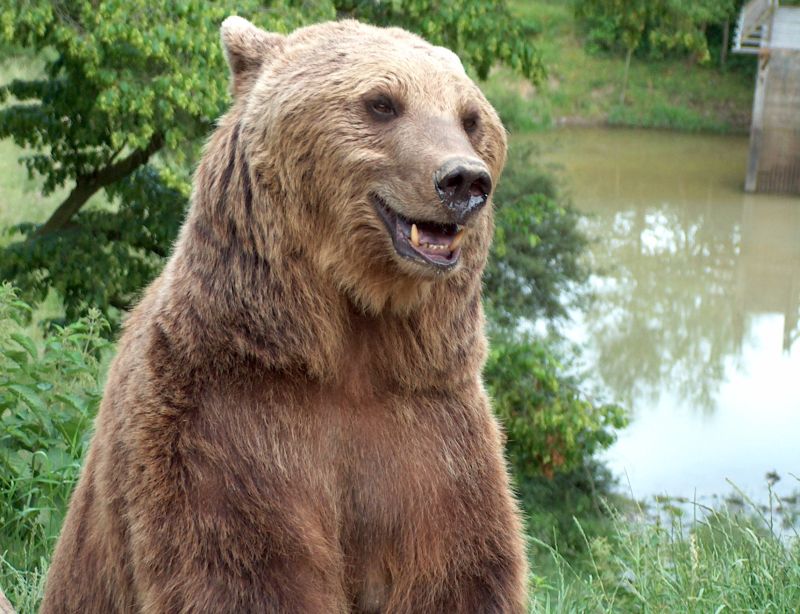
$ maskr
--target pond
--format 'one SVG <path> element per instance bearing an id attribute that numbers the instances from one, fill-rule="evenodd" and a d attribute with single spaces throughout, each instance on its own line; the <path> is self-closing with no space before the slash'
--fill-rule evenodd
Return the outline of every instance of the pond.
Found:
<path id="1" fill-rule="evenodd" d="M 597 273 L 591 281 L 597 298 L 586 314 L 579 315 L 565 327 L 566 337 L 586 344 L 581 360 L 606 396 L 631 410 L 632 422 L 605 456 L 610 466 L 636 498 L 666 494 L 706 503 L 734 491 L 728 479 L 754 500 L 766 501 L 768 479 L 784 497 L 800 488 L 800 450 L 800 197 L 746 195 L 742 190 L 748 143 L 746 137 L 677 134 L 664 131 L 565 129 L 536 137 L 544 159 L 558 166 L 577 207 L 587 214 L 586 231 L 597 240 L 590 251 Z"/>

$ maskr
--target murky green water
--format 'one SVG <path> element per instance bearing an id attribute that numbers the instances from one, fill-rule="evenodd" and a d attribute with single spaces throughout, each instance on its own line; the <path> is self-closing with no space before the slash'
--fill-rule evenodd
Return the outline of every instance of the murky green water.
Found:
<path id="1" fill-rule="evenodd" d="M 545 159 L 558 163 L 579 209 L 591 214 L 586 230 L 599 240 L 592 250 L 596 266 L 605 272 L 592 280 L 598 297 L 591 311 L 568 326 L 568 336 L 587 342 L 586 363 L 610 396 L 632 410 L 633 422 L 606 456 L 611 466 L 637 497 L 658 494 L 705 498 L 732 491 L 727 478 L 756 498 L 764 500 L 767 471 L 782 476 L 775 489 L 787 493 L 800 489 L 800 482 L 789 475 L 800 473 L 800 198 L 745 195 L 742 190 L 747 152 L 747 138 L 630 130 L 574 129 L 536 137 Z"/>

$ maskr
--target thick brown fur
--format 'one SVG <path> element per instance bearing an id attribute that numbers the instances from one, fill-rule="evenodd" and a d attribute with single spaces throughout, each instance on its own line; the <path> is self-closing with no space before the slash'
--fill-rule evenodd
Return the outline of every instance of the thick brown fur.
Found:
<path id="1" fill-rule="evenodd" d="M 460 263 L 452 272 L 434 273 L 397 255 L 368 195 L 379 194 L 405 215 L 444 222 L 445 212 L 433 188 L 432 172 L 448 154 L 468 155 L 485 162 L 495 183 L 505 162 L 505 133 L 495 113 L 452 54 L 402 30 L 374 28 L 349 21 L 311 26 L 285 37 L 261 31 L 233 17 L 223 25 L 223 41 L 233 76 L 234 107 L 219 123 L 196 174 L 192 206 L 170 261 L 128 320 L 107 383 L 91 447 L 51 564 L 42 613 L 350 612 L 523 612 L 526 604 L 526 567 L 519 514 L 509 488 L 500 434 L 480 378 L 486 350 L 480 288 L 492 230 L 490 205 L 469 221 Z M 402 112 L 389 126 L 372 120 L 363 100 L 377 90 L 401 100 Z M 468 134 L 461 124 L 464 113 L 478 115 L 478 128 Z"/>

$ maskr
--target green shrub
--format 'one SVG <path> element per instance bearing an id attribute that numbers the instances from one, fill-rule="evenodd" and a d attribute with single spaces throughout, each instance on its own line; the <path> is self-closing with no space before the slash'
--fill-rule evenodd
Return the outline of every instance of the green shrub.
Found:
<path id="1" fill-rule="evenodd" d="M 588 269 L 582 260 L 588 241 L 578 228 L 579 214 L 559 191 L 552 174 L 533 162 L 535 149 L 531 144 L 514 142 L 510 148 L 508 165 L 497 191 L 496 231 L 489 265 L 484 278 L 484 298 L 489 318 L 491 349 L 484 375 L 497 412 L 508 432 L 508 453 L 521 488 L 525 481 L 572 470 L 583 465 L 591 456 L 614 441 L 614 430 L 625 425 L 625 415 L 618 406 L 594 403 L 582 394 L 580 380 L 567 374 L 553 342 L 522 331 L 538 320 L 550 321 L 567 316 L 569 308 L 583 302 Z"/>
<path id="2" fill-rule="evenodd" d="M 32 584 L 38 586 L 62 522 L 70 495 L 78 476 L 90 429 L 101 396 L 99 356 L 108 343 L 101 337 L 107 324 L 96 309 L 65 327 L 53 326 L 42 342 L 37 343 L 22 326 L 31 308 L 18 299 L 16 291 L 7 283 L 0 286 L 0 545 L 2 557 L 0 584 L 18 604 L 29 596 Z"/>
<path id="3" fill-rule="evenodd" d="M 534 479 L 542 475 L 552 478 L 556 472 L 573 470 L 597 452 L 609 446 L 615 440 L 614 431 L 626 425 L 626 418 L 622 409 L 615 405 L 597 404 L 586 398 L 579 390 L 579 382 L 567 376 L 564 369 L 548 344 L 529 335 L 519 334 L 512 337 L 505 333 L 493 336 L 490 354 L 485 371 L 485 377 L 497 413 L 504 422 L 508 437 L 507 452 L 518 480 Z"/>
<path id="4" fill-rule="evenodd" d="M 537 152 L 535 145 L 529 142 L 512 141 L 509 148 L 507 165 L 495 194 L 496 212 L 495 221 L 496 227 L 489 261 L 484 278 L 484 299 L 493 325 L 512 330 L 522 323 L 544 318 L 550 320 L 566 317 L 569 308 L 583 303 L 589 271 L 584 258 L 588 240 L 578 228 L 580 214 L 560 191 L 554 175 L 535 160 Z"/>
<path id="5" fill-rule="evenodd" d="M 589 241 L 578 228 L 580 215 L 559 189 L 553 175 L 537 161 L 535 146 L 529 142 L 511 141 L 507 166 L 496 193 L 496 230 L 490 259 L 484 278 L 484 301 L 488 317 L 491 347 L 483 377 L 507 436 L 506 448 L 519 496 L 524 508 L 529 534 L 544 543 L 556 545 L 573 561 L 582 557 L 586 547 L 572 520 L 576 516 L 596 533 L 606 533 L 609 522 L 601 507 L 601 498 L 609 497 L 613 482 L 609 472 L 592 457 L 615 440 L 615 430 L 624 426 L 628 418 L 619 406 L 599 402 L 587 396 L 580 377 L 569 374 L 568 362 L 561 357 L 560 341 L 530 333 L 533 322 L 549 322 L 568 317 L 570 309 L 586 302 L 586 281 L 590 272 L 583 258 Z M 550 567 L 540 548 L 531 549 L 532 565 L 539 579 Z"/>

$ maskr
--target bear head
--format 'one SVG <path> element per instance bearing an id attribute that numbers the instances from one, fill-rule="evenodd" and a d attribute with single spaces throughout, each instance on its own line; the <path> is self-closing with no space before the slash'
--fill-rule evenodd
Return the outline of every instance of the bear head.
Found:
<path id="1" fill-rule="evenodd" d="M 254 180 L 256 218 L 273 244 L 307 260 L 364 311 L 376 313 L 387 307 L 406 312 L 431 298 L 476 287 L 487 258 L 492 231 L 491 196 L 505 161 L 506 137 L 498 115 L 466 73 L 456 55 L 398 28 L 385 29 L 347 21 L 310 26 L 286 35 L 267 32 L 238 17 L 229 17 L 222 25 L 222 42 L 230 68 L 240 136 Z"/>

